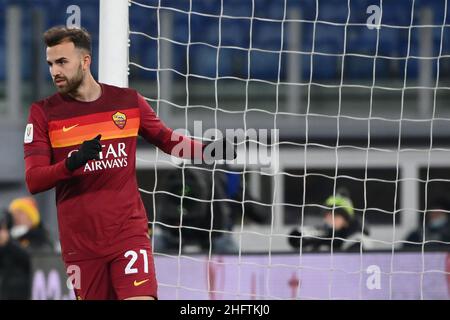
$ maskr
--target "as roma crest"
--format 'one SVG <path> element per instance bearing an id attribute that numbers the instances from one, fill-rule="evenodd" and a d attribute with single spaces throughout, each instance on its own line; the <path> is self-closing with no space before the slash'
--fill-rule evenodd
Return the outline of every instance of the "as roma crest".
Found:
<path id="1" fill-rule="evenodd" d="M 117 127 L 118 127 L 121 129 L 123 129 L 125 127 L 127 118 L 125 114 L 120 112 L 116 112 L 116 113 L 112 115 L 112 118 Z"/>

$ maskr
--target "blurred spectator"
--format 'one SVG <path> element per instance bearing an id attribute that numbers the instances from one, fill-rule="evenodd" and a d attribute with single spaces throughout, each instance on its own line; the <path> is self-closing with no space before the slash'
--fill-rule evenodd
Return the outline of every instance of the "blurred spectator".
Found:
<path id="1" fill-rule="evenodd" d="M 413 243 L 405 243 L 404 248 L 410 249 L 414 248 L 421 250 L 423 241 L 428 241 L 424 244 L 426 248 L 441 249 L 450 249 L 450 222 L 448 217 L 450 208 L 450 203 L 445 197 L 440 197 L 432 202 L 427 211 L 425 217 L 425 234 L 423 231 L 423 227 L 422 223 L 419 223 L 419 227 L 408 235 L 406 240 Z"/>
<path id="2" fill-rule="evenodd" d="M 304 251 L 330 251 L 332 245 L 334 251 L 359 251 L 361 246 L 363 250 L 370 249 L 370 244 L 364 239 L 370 235 L 366 224 L 364 226 L 364 230 L 360 220 L 355 214 L 353 204 L 346 190 L 338 190 L 335 196 L 331 196 L 326 199 L 323 205 L 326 209 L 324 209 L 323 224 L 314 229 L 310 233 L 302 235 L 302 231 L 296 228 L 292 231 L 288 240 L 290 245 L 295 249 L 299 249 L 301 244 Z M 333 217 L 333 207 L 334 209 L 334 220 Z"/>
<path id="3" fill-rule="evenodd" d="M 263 223 L 270 220 L 271 210 L 269 206 L 258 206 L 247 201 L 250 200 L 257 201 L 248 188 L 245 189 L 245 196 L 243 190 L 242 173 L 230 172 L 228 168 L 223 167 L 228 170 L 217 170 L 213 173 L 205 168 L 184 170 L 184 190 L 181 171 L 172 171 L 166 178 L 163 190 L 176 195 L 170 195 L 166 193 L 159 193 L 154 197 L 157 201 L 157 221 L 170 226 L 159 225 L 155 233 L 154 247 L 156 252 L 173 251 L 178 251 L 180 232 L 182 236 L 182 246 L 193 244 L 199 245 L 203 251 L 210 251 L 209 230 L 213 229 L 211 236 L 212 253 L 238 253 L 238 247 L 231 232 L 235 223 L 241 223 L 243 210 L 246 217 L 257 223 Z M 181 233 L 179 229 L 181 211 L 183 213 Z M 181 196 L 184 191 L 183 209 L 181 209 Z M 242 207 L 243 196 L 246 201 Z M 215 198 L 211 207 L 211 198 Z"/>
<path id="4" fill-rule="evenodd" d="M 159 225 L 154 234 L 154 248 L 156 252 L 178 251 L 180 235 L 182 240 L 180 246 L 191 245 L 198 245 L 204 251 L 208 251 L 210 244 L 210 232 L 211 228 L 211 250 L 215 253 L 228 253 L 237 252 L 237 247 L 230 233 L 218 231 L 221 230 L 230 231 L 231 222 L 230 209 L 228 203 L 224 201 L 213 201 L 211 206 L 211 199 L 225 199 L 223 175 L 214 173 L 214 189 L 212 184 L 213 174 L 210 170 L 202 169 L 184 169 L 184 178 L 181 170 L 174 170 L 169 173 L 163 184 L 163 190 L 170 193 L 159 193 L 154 196 L 157 204 L 156 211 L 156 220 L 166 225 Z M 185 196 L 181 202 L 181 195 Z"/>
<path id="5" fill-rule="evenodd" d="M 225 167 L 226 171 L 225 175 L 226 185 L 225 190 L 227 198 L 235 201 L 230 202 L 231 214 L 233 224 L 236 223 L 240 224 L 242 219 L 243 210 L 246 218 L 248 218 L 254 222 L 260 224 L 270 223 L 272 209 L 270 205 L 259 205 L 256 203 L 261 203 L 261 200 L 253 194 L 253 189 L 246 185 L 244 189 L 244 181 L 241 172 L 232 172 L 229 167 Z M 243 201 L 245 205 L 241 205 Z"/>
<path id="6" fill-rule="evenodd" d="M 0 299 L 30 299 L 31 277 L 31 258 L 34 253 L 51 252 L 53 248 L 46 232 L 40 220 L 40 216 L 35 200 L 30 197 L 14 199 L 2 216 L 0 223 Z"/>

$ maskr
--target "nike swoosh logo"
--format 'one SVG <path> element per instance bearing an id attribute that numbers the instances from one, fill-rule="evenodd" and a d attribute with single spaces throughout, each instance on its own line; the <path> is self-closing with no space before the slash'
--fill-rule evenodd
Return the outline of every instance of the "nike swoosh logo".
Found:
<path id="1" fill-rule="evenodd" d="M 134 284 L 135 288 L 136 287 L 141 285 L 150 280 L 148 279 L 147 279 L 140 281 L 136 281 L 135 279 Z"/>
<path id="2" fill-rule="evenodd" d="M 77 124 L 70 127 L 67 127 L 67 129 L 64 125 L 63 128 L 63 132 L 66 132 L 71 130 L 79 125 L 80 124 Z"/>

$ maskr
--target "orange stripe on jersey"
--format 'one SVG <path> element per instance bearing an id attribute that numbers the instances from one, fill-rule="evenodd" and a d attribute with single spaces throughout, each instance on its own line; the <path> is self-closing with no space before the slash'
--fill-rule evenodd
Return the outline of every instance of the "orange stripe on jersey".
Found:
<path id="1" fill-rule="evenodd" d="M 101 122 L 112 121 L 112 117 L 117 111 L 125 114 L 128 119 L 133 118 L 140 117 L 140 112 L 138 108 L 132 108 L 130 109 L 126 109 L 114 111 L 101 112 L 82 116 L 59 120 L 53 120 L 49 122 L 49 131 L 60 129 L 61 131 L 64 126 L 69 127 L 74 125 L 81 124 L 85 125 L 90 124 Z"/>
<path id="2" fill-rule="evenodd" d="M 103 120 L 93 123 L 92 122 L 92 116 L 78 117 L 78 123 L 73 124 L 75 118 L 70 118 L 66 123 L 64 120 L 54 121 L 49 126 L 49 135 L 51 144 L 53 148 L 59 148 L 82 144 L 83 141 L 95 138 L 98 134 L 102 135 L 101 141 L 113 139 L 137 136 L 140 123 L 140 118 L 135 116 L 131 116 L 130 112 L 124 111 L 102 113 L 102 118 L 97 114 L 92 115 L 98 120 Z M 87 123 L 83 123 L 81 118 L 87 118 Z"/>

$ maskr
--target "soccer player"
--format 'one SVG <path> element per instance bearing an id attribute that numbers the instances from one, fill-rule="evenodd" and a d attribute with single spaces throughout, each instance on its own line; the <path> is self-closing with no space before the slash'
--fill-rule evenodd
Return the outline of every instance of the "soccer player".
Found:
<path id="1" fill-rule="evenodd" d="M 185 158 L 204 157 L 205 145 L 181 135 L 177 135 L 160 120 L 142 96 L 134 90 L 112 86 L 97 82 L 90 73 L 91 57 L 91 37 L 85 29 L 54 27 L 45 32 L 46 55 L 51 75 L 58 92 L 44 100 L 32 103 L 24 138 L 25 175 L 28 189 L 33 194 L 55 187 L 59 232 L 63 259 L 68 270 L 79 273 L 79 283 L 74 281 L 76 299 L 157 299 L 157 285 L 151 246 L 147 230 L 147 216 L 138 191 L 135 170 L 135 159 L 137 136 L 141 136 L 147 141 L 169 154 L 175 148 L 190 151 L 178 155 Z M 232 146 L 226 139 L 214 141 L 213 149 L 221 145 Z M 212 157 L 234 159 L 236 154 L 222 156 L 222 152 L 212 153 Z"/>

